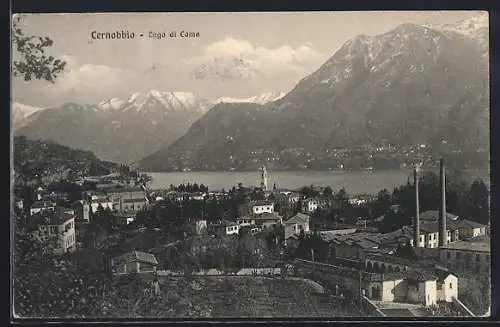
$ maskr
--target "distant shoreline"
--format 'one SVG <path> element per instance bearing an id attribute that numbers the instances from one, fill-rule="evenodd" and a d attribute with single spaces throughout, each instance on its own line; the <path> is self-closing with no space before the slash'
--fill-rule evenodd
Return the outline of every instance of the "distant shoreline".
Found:
<path id="1" fill-rule="evenodd" d="M 368 172 L 381 171 L 385 172 L 390 171 L 412 171 L 413 168 L 409 167 L 405 168 L 376 168 L 370 169 L 366 168 L 350 169 L 274 169 L 268 168 L 268 172 L 290 172 L 292 173 L 299 172 L 357 172 L 355 173 L 364 172 Z M 150 174 L 169 173 L 244 173 L 257 172 L 260 170 L 257 168 L 255 169 L 248 169 L 240 170 L 242 169 L 228 170 L 201 170 L 195 169 L 186 171 L 182 170 L 151 171 L 141 170 L 142 173 Z M 491 171 L 491 167 L 467 167 L 463 168 L 457 168 L 458 170 L 463 171 Z M 439 167 L 431 167 L 427 168 L 423 169 L 429 171 L 439 170 Z M 448 169 L 455 169 L 453 166 Z"/>

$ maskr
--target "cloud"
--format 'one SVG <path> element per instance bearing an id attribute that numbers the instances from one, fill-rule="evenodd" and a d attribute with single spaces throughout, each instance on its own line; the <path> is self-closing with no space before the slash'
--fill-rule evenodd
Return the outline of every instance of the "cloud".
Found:
<path id="1" fill-rule="evenodd" d="M 104 89 L 116 86 L 133 77 L 133 73 L 129 71 L 100 64 L 80 64 L 72 55 L 62 55 L 61 59 L 66 61 L 66 70 L 64 74 L 60 76 L 57 83 L 51 86 L 52 91 L 62 93 L 75 90 L 88 91 L 99 89 Z"/>
<path id="2" fill-rule="evenodd" d="M 192 66 L 193 76 L 197 79 L 254 79 L 259 77 L 271 80 L 280 76 L 293 74 L 301 77 L 317 67 L 325 60 L 325 56 L 321 53 L 315 50 L 312 45 L 307 43 L 301 46 L 295 48 L 286 45 L 275 48 L 268 48 L 260 46 L 254 46 L 249 42 L 244 40 L 232 38 L 226 38 L 226 39 L 215 42 L 204 47 L 201 56 L 187 59 L 186 64 Z"/>

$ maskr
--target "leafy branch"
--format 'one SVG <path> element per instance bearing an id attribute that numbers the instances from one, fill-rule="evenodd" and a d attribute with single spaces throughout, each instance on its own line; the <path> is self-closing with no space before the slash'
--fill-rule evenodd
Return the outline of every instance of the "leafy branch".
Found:
<path id="1" fill-rule="evenodd" d="M 12 72 L 15 77 L 23 77 L 25 81 L 30 81 L 34 79 L 39 80 L 45 80 L 51 83 L 55 83 L 56 78 L 65 70 L 66 62 L 46 54 L 46 48 L 53 46 L 53 41 L 48 37 L 25 36 L 20 26 L 22 17 L 16 14 L 13 18 L 12 33 L 12 44 L 15 50 L 20 56 L 20 60 L 14 60 L 12 66 Z"/>

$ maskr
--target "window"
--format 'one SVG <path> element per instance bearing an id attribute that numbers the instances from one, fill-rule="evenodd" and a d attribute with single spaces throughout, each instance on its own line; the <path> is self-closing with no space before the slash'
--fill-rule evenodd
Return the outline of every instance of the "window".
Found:
<path id="1" fill-rule="evenodd" d="M 480 255 L 478 254 L 476 254 L 476 261 L 479 262 L 480 260 Z"/>
<path id="2" fill-rule="evenodd" d="M 447 251 L 446 254 L 447 259 L 450 259 L 451 257 L 451 252 L 449 251 Z"/>
<path id="3" fill-rule="evenodd" d="M 458 252 L 456 254 L 456 258 L 458 261 L 461 257 L 461 254 L 462 253 Z"/>
<path id="4" fill-rule="evenodd" d="M 421 242 L 424 241 L 424 235 L 423 237 L 421 234 L 420 239 Z"/>
<path id="5" fill-rule="evenodd" d="M 453 287 L 452 288 L 452 283 L 450 282 L 449 284 L 449 288 L 452 289 Z"/>

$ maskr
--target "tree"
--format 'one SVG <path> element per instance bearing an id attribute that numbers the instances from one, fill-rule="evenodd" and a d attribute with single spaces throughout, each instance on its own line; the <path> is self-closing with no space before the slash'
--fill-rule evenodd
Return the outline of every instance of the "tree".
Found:
<path id="1" fill-rule="evenodd" d="M 49 82 L 54 83 L 59 74 L 64 71 L 66 64 L 65 62 L 52 56 L 47 56 L 45 50 L 53 45 L 53 41 L 48 37 L 25 36 L 21 27 L 22 16 L 18 15 L 14 15 L 12 24 L 12 42 L 14 49 L 14 56 L 20 58 L 14 60 L 12 66 L 12 72 L 15 77 L 22 76 L 26 82 L 34 79 L 39 80 L 45 80 Z"/>
<path id="2" fill-rule="evenodd" d="M 489 191 L 487 187 L 481 179 L 480 181 L 474 181 L 471 185 L 469 192 L 467 214 L 467 216 L 476 221 L 484 224 L 488 224 L 490 219 L 489 214 Z"/>
<path id="3" fill-rule="evenodd" d="M 344 187 L 337 192 L 335 193 L 334 198 L 342 207 L 346 207 L 348 204 L 349 197 Z"/>
<path id="4" fill-rule="evenodd" d="M 323 196 L 328 199 L 331 199 L 333 195 L 333 191 L 331 187 L 330 186 L 326 186 L 323 191 Z"/>

